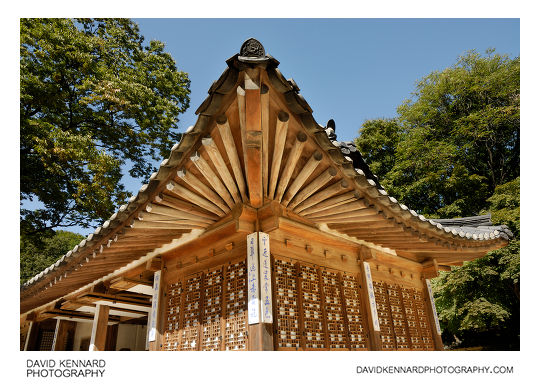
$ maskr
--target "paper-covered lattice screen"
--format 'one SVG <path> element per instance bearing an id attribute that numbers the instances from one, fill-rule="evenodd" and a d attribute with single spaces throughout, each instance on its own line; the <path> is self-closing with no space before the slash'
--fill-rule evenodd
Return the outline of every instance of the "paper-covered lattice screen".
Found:
<path id="1" fill-rule="evenodd" d="M 247 350 L 247 303 L 246 266 L 244 261 L 233 262 L 208 270 L 187 276 L 180 281 L 170 283 L 166 289 L 166 307 L 162 350 Z"/>
<path id="2" fill-rule="evenodd" d="M 406 287 L 396 284 L 392 284 L 381 281 L 373 281 L 381 332 L 382 348 L 388 350 L 434 350 L 434 345 L 428 320 L 427 314 L 426 305 L 423 299 L 422 293 L 419 289 Z"/>
<path id="3" fill-rule="evenodd" d="M 367 349 L 367 331 L 361 297 L 361 289 L 357 275 L 299 262 L 282 257 L 276 256 L 273 261 L 274 291 L 274 325 L 275 335 L 274 339 L 275 349 L 282 350 L 293 349 L 316 350 L 341 349 L 363 350 Z"/>

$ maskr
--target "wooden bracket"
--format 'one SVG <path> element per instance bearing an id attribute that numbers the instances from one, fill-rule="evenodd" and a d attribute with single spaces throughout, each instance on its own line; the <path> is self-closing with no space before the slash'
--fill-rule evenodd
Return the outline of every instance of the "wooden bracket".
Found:
<path id="1" fill-rule="evenodd" d="M 437 260 L 433 258 L 422 263 L 423 268 L 422 269 L 422 275 L 424 279 L 428 279 L 433 278 L 438 276 L 438 269 L 439 271 Z"/>

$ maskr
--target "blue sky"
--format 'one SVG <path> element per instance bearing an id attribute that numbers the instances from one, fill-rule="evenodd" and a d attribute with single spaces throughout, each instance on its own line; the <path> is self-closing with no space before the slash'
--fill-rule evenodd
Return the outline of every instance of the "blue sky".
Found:
<path id="1" fill-rule="evenodd" d="M 338 139 L 343 141 L 354 140 L 364 120 L 382 117 L 395 117 L 397 108 L 414 90 L 416 81 L 435 70 L 441 70 L 454 64 L 460 54 L 473 49 L 483 53 L 487 48 L 495 48 L 497 52 L 514 57 L 520 55 L 520 19 L 134 19 L 139 25 L 141 33 L 147 40 L 156 39 L 166 43 L 166 51 L 172 55 L 179 69 L 188 73 L 191 83 L 191 101 L 189 110 L 180 116 L 179 128 L 183 132 L 198 119 L 194 112 L 206 97 L 208 89 L 226 67 L 225 60 L 238 52 L 243 41 L 250 37 L 256 38 L 264 45 L 266 52 L 281 62 L 279 69 L 286 78 L 293 78 L 300 88 L 300 92 L 313 109 L 315 119 L 323 126 L 330 117 L 335 120 Z M 122 180 L 129 192 L 135 193 L 146 180 L 136 180 L 126 177 Z M 90 230 L 73 227 L 68 229 L 87 235 Z"/>

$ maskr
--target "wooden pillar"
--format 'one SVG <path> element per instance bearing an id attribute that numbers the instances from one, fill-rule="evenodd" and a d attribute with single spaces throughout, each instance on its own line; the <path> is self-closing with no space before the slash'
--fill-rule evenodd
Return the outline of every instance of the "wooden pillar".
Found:
<path id="1" fill-rule="evenodd" d="M 56 323 L 55 330 L 53 338 L 53 342 L 52 344 L 51 351 L 55 351 L 59 332 L 60 328 L 61 320 L 59 319 L 57 319 Z"/>
<path id="2" fill-rule="evenodd" d="M 246 147 L 246 176 L 249 192 L 250 203 L 253 207 L 258 208 L 262 206 L 263 200 L 263 179 L 262 156 L 262 137 L 261 114 L 261 99 L 259 83 L 259 74 L 257 69 L 249 71 L 246 70 L 245 79 L 245 117 L 246 137 L 245 141 Z"/>
<path id="3" fill-rule="evenodd" d="M 24 351 L 31 351 L 35 349 L 35 344 L 37 337 L 38 329 L 38 325 L 35 321 L 31 321 L 30 324 L 27 334 L 25 342 Z"/>
<path id="4" fill-rule="evenodd" d="M 431 290 L 430 281 L 426 278 L 422 279 L 423 284 L 424 298 L 426 306 L 434 344 L 436 350 L 444 350 L 444 346 L 442 341 L 440 328 Z"/>
<path id="5" fill-rule="evenodd" d="M 260 323 L 256 324 L 249 325 L 249 351 L 270 351 L 274 350 L 273 343 L 273 324 L 267 323 Z"/>
<path id="6" fill-rule="evenodd" d="M 378 317 L 374 319 L 371 307 L 375 303 L 374 298 L 370 298 L 370 294 L 373 290 L 368 287 L 373 282 L 367 278 L 364 260 L 371 256 L 370 250 L 362 248 L 360 254 L 361 284 L 362 286 L 361 295 L 363 303 L 363 307 L 365 311 L 367 319 L 366 323 L 368 328 L 370 350 L 382 350 L 382 343 L 380 334 L 380 330 L 378 327 L 379 322 Z M 371 276 L 370 272 L 368 276 Z M 370 301 L 373 300 L 373 303 Z"/>
<path id="7" fill-rule="evenodd" d="M 70 332 L 74 332 L 77 323 L 72 321 L 63 320 L 59 320 L 59 325 L 57 329 L 57 332 L 55 336 L 55 340 L 53 350 L 58 351 L 64 351 L 65 346 L 67 343 L 70 336 Z"/>
<path id="8" fill-rule="evenodd" d="M 106 342 L 108 323 L 109 310 L 109 306 L 100 304 L 96 305 L 95 313 L 92 330 L 89 351 L 104 351 L 106 346 Z"/>

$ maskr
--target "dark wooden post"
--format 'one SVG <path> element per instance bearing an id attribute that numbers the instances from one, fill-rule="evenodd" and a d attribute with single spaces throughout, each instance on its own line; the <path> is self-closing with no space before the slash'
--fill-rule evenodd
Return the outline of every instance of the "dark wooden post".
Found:
<path id="1" fill-rule="evenodd" d="M 105 305 L 97 304 L 94 319 L 91 336 L 89 351 L 104 351 L 106 346 L 106 341 L 108 325 L 109 306 Z"/>

